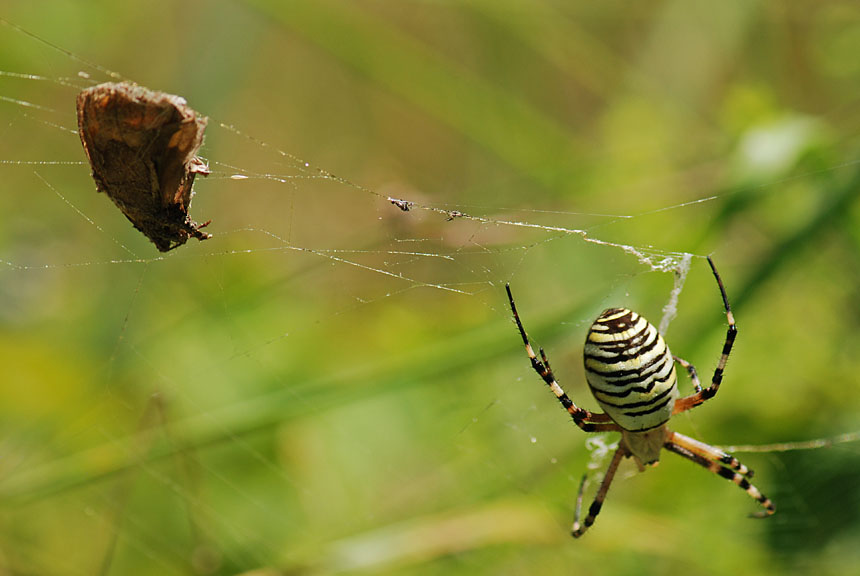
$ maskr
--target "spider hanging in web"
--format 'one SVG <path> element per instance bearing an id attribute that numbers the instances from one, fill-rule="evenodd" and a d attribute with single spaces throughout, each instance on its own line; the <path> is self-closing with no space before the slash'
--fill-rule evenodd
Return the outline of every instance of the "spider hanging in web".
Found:
<path id="1" fill-rule="evenodd" d="M 775 512 L 774 503 L 749 482 L 754 473 L 735 458 L 719 449 L 670 430 L 667 426 L 670 417 L 700 405 L 717 394 L 737 330 L 723 283 L 710 257 L 707 258 L 720 290 L 728 323 L 728 328 L 721 356 L 709 386 L 703 389 L 693 364 L 673 355 L 655 327 L 635 312 L 624 308 L 608 308 L 594 321 L 587 334 L 583 355 L 587 382 L 592 393 L 605 413 L 594 413 L 576 406 L 558 384 L 543 349 L 537 359 L 518 314 L 510 286 L 506 286 L 512 312 L 533 368 L 548 385 L 579 428 L 586 432 L 619 431 L 622 437 L 585 518 L 580 521 L 585 476 L 579 487 L 571 536 L 578 538 L 592 525 L 601 508 L 618 466 L 623 458 L 632 457 L 641 471 L 647 465 L 656 465 L 664 448 L 687 459 L 732 482 L 744 490 L 765 509 L 756 516 L 769 516 Z M 679 398 L 675 362 L 687 371 L 695 390 L 690 396 Z"/>

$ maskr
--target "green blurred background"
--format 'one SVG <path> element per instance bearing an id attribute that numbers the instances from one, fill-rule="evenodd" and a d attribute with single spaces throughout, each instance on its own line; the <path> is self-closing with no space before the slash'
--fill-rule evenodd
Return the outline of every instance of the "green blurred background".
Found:
<path id="1" fill-rule="evenodd" d="M 577 542 L 568 535 L 579 478 L 591 458 L 585 439 L 530 368 L 507 309 L 503 285 L 511 281 L 528 332 L 547 352 L 562 383 L 577 402 L 594 409 L 581 369 L 581 344 L 590 321 L 606 306 L 628 305 L 658 323 L 676 280 L 619 246 L 635 246 L 656 264 L 680 252 L 695 254 L 666 340 L 707 378 L 718 358 L 726 317 L 703 255 L 713 254 L 734 306 L 740 333 L 721 392 L 712 402 L 672 421 L 677 430 L 718 445 L 764 444 L 831 437 L 860 430 L 860 14 L 856 1 L 598 2 L 455 1 L 39 2 L 5 0 L 1 17 L 37 36 L 0 26 L 0 574 L 643 574 L 856 574 L 860 561 L 860 443 L 846 442 L 804 451 L 739 453 L 779 512 L 765 521 L 749 520 L 757 506 L 740 489 L 670 454 L 643 475 L 625 461 L 595 527 Z M 151 88 L 181 95 L 211 119 L 203 151 L 214 173 L 197 181 L 192 215 L 215 235 L 162 256 L 95 188 L 77 135 L 73 101 L 79 88 L 110 79 L 109 70 Z M 387 197 L 416 202 L 403 213 Z"/>

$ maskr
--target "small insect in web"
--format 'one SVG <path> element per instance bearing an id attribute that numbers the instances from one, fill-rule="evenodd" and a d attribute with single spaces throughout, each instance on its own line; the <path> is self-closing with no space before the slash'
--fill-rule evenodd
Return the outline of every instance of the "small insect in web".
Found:
<path id="1" fill-rule="evenodd" d="M 207 119 L 188 107 L 181 97 L 154 91 L 130 83 L 104 83 L 84 90 L 77 96 L 77 114 L 80 138 L 91 165 L 98 191 L 106 193 L 132 224 L 152 241 L 160 251 L 165 252 L 184 244 L 191 236 L 203 241 L 211 236 L 201 230 L 208 222 L 200 225 L 192 221 L 188 215 L 192 194 L 192 185 L 196 174 L 208 175 L 208 167 L 196 154 L 202 143 Z"/>
<path id="2" fill-rule="evenodd" d="M 414 204 L 413 202 L 395 198 L 389 197 L 386 199 L 392 204 L 396 206 L 403 211 L 407 212 L 411 210 L 411 208 Z"/>
<path id="3" fill-rule="evenodd" d="M 703 389 L 693 364 L 673 355 L 656 328 L 635 312 L 624 308 L 608 308 L 594 321 L 587 334 L 584 350 L 586 379 L 593 396 L 606 413 L 593 413 L 575 405 L 556 381 L 544 350 L 540 349 L 540 360 L 535 354 L 518 314 L 510 286 L 506 286 L 512 312 L 533 368 L 547 384 L 579 428 L 586 432 L 619 431 L 621 439 L 585 518 L 581 521 L 581 508 L 585 482 L 584 476 L 577 496 L 572 536 L 578 538 L 593 524 L 600 510 L 621 460 L 632 457 L 641 471 L 648 465 L 657 465 L 662 448 L 675 453 L 732 482 L 744 490 L 764 508 L 756 517 L 769 516 L 775 512 L 774 503 L 749 482 L 754 473 L 735 458 L 719 449 L 670 430 L 667 425 L 671 416 L 691 409 L 714 397 L 720 386 L 726 364 L 736 336 L 737 330 L 723 282 L 709 256 L 708 261 L 721 293 L 728 324 L 725 342 L 710 385 Z M 692 395 L 680 398 L 677 386 L 676 362 L 687 371 L 695 390 Z"/>

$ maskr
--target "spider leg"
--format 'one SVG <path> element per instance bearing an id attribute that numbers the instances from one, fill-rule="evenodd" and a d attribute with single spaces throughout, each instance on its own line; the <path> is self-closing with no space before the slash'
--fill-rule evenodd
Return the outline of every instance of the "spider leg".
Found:
<path id="1" fill-rule="evenodd" d="M 685 360 L 677 356 L 673 355 L 673 359 L 679 364 L 686 370 L 695 390 L 697 393 L 702 391 L 702 389 L 699 378 L 697 372 L 695 368 L 692 364 Z"/>
<path id="2" fill-rule="evenodd" d="M 560 386 L 556 380 L 543 349 L 540 349 L 541 360 L 537 358 L 518 314 L 510 287 L 506 284 L 506 289 L 514 318 L 533 368 L 547 384 L 563 406 L 571 416 L 575 424 L 587 432 L 610 431 L 617 431 L 621 429 L 613 422 L 609 416 L 603 413 L 594 413 L 576 406 Z"/>
<path id="3" fill-rule="evenodd" d="M 629 455 L 627 451 L 623 446 L 619 446 L 614 455 L 607 469 L 594 500 L 590 506 L 587 515 L 584 520 L 580 523 L 581 506 L 585 483 L 585 476 L 580 484 L 571 534 L 574 538 L 578 538 L 583 535 L 586 531 L 594 522 L 599 513 L 615 474 L 622 458 Z"/>
<path id="4" fill-rule="evenodd" d="M 733 457 L 718 449 L 672 431 L 664 445 L 666 449 L 696 463 L 714 473 L 732 482 L 744 490 L 765 509 L 754 516 L 761 517 L 772 515 L 775 511 L 775 507 L 771 500 L 759 491 L 749 480 L 754 473 Z"/>
<path id="5" fill-rule="evenodd" d="M 752 478 L 755 473 L 744 465 L 737 459 L 731 455 L 715 447 L 673 431 L 670 434 L 669 441 L 685 449 L 690 452 L 698 455 L 711 461 L 715 461 L 745 477 Z"/>
<path id="6" fill-rule="evenodd" d="M 698 390 L 694 394 L 677 400 L 674 407 L 673 414 L 683 412 L 699 405 L 716 395 L 721 383 L 723 373 L 737 333 L 737 327 L 731 310 L 726 292 L 721 278 L 712 260 L 709 255 L 708 261 L 720 290 L 728 323 L 728 328 L 720 359 L 713 375 L 711 383 L 707 388 Z"/>

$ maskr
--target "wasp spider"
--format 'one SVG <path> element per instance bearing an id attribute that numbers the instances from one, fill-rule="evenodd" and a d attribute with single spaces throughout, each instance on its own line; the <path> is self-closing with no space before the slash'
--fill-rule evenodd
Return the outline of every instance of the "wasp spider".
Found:
<path id="1" fill-rule="evenodd" d="M 605 413 L 593 413 L 575 405 L 556 381 L 544 350 L 540 348 L 540 360 L 535 354 L 518 314 L 510 287 L 506 286 L 512 312 L 533 368 L 549 386 L 578 427 L 587 432 L 620 431 L 621 440 L 584 520 L 580 521 L 581 506 L 585 480 L 580 484 L 572 533 L 573 537 L 579 537 L 592 525 L 600 510 L 621 459 L 632 457 L 641 471 L 645 465 L 656 465 L 664 448 L 692 461 L 741 487 L 765 509 L 756 516 L 768 516 L 775 512 L 774 503 L 749 482 L 754 473 L 734 457 L 718 449 L 673 431 L 666 427 L 670 417 L 700 405 L 717 394 L 737 330 L 723 283 L 709 256 L 708 260 L 721 292 L 728 324 L 726 339 L 710 385 L 703 389 L 693 365 L 673 355 L 656 328 L 635 312 L 624 308 L 608 308 L 597 318 L 588 331 L 584 348 L 586 380 L 592 393 Z M 688 374 L 696 392 L 680 399 L 677 386 L 676 361 Z"/>

